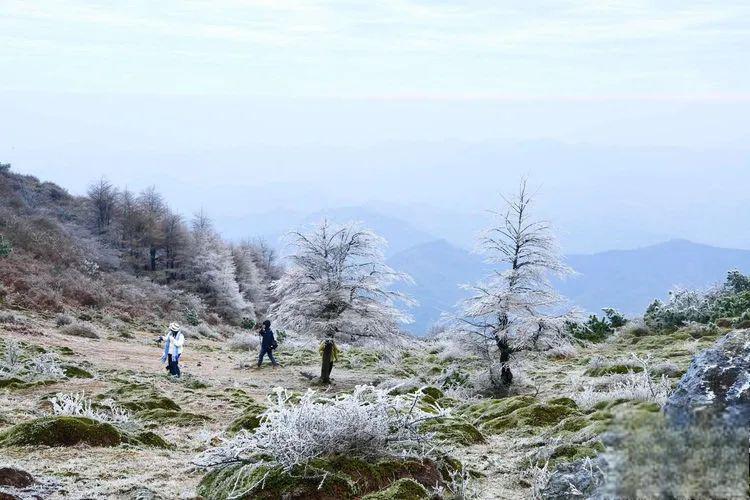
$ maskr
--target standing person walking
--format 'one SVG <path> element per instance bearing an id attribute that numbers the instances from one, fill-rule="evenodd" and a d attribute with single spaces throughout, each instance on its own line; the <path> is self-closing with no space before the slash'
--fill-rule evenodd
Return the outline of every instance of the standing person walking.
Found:
<path id="1" fill-rule="evenodd" d="M 180 378 L 181 374 L 179 366 L 179 359 L 182 353 L 185 340 L 183 333 L 181 331 L 181 326 L 177 323 L 174 322 L 169 325 L 169 332 L 167 336 L 163 338 L 165 341 L 164 353 L 160 361 L 167 363 L 167 369 L 171 375 Z"/>
<path id="2" fill-rule="evenodd" d="M 265 320 L 259 334 L 261 337 L 261 347 L 257 367 L 260 368 L 262 364 L 264 356 L 267 354 L 274 368 L 280 366 L 276 361 L 273 355 L 273 350 L 277 348 L 277 343 L 274 337 L 274 334 L 270 327 L 272 322 L 269 320 Z"/>

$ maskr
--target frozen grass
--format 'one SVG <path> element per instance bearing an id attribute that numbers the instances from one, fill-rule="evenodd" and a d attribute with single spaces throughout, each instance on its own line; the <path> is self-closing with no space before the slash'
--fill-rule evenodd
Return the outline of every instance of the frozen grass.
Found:
<path id="1" fill-rule="evenodd" d="M 654 402 L 660 405 L 664 404 L 672 388 L 671 382 L 663 375 L 655 381 L 648 372 L 641 372 L 635 373 L 631 372 L 622 376 L 618 376 L 613 384 L 603 390 L 597 390 L 591 385 L 586 386 L 582 391 L 576 393 L 572 396 L 578 405 L 584 408 L 590 408 L 600 402 L 621 399 L 626 399 L 638 401 L 647 401 Z"/>
<path id="2" fill-rule="evenodd" d="M 52 406 L 52 413 L 55 415 L 65 415 L 86 417 L 103 422 L 114 423 L 128 423 L 132 421 L 132 417 L 128 411 L 120 407 L 113 400 L 106 400 L 100 404 L 106 409 L 95 409 L 92 402 L 84 393 L 75 393 L 69 394 L 63 393 L 59 393 L 49 399 Z"/>

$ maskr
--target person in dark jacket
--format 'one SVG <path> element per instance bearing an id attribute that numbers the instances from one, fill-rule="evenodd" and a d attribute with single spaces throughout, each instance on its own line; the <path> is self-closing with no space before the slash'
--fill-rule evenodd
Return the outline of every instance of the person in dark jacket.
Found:
<path id="1" fill-rule="evenodd" d="M 259 334 L 262 338 L 260 353 L 258 360 L 258 368 L 260 368 L 262 364 L 264 356 L 267 354 L 271 362 L 273 367 L 279 366 L 273 355 L 273 351 L 277 346 L 273 332 L 270 328 L 271 324 L 270 320 L 265 320 Z"/>

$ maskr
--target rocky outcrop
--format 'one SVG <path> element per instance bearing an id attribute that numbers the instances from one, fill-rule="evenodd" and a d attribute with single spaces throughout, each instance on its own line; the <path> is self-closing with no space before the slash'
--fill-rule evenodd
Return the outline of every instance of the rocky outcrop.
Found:
<path id="1" fill-rule="evenodd" d="M 601 456 L 596 459 L 584 459 L 560 465 L 550 476 L 548 481 L 541 493 L 541 497 L 548 500 L 588 499 L 598 499 L 603 498 L 602 492 L 605 482 L 607 464 L 604 458 Z"/>
<path id="2" fill-rule="evenodd" d="M 671 421 L 678 425 L 687 425 L 702 420 L 715 419 L 731 426 L 747 426 L 750 422 L 750 330 L 742 330 L 729 333 L 713 346 L 694 358 L 689 368 L 664 406 L 664 411 Z"/>

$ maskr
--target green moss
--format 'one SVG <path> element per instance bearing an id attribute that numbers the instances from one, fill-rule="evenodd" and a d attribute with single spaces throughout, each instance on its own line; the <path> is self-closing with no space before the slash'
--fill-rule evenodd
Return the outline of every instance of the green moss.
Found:
<path id="1" fill-rule="evenodd" d="M 422 393 L 430 397 L 434 400 L 437 400 L 444 397 L 444 393 L 436 387 L 428 386 L 421 389 Z"/>
<path id="2" fill-rule="evenodd" d="M 576 415 L 576 416 L 569 417 L 560 422 L 553 430 L 553 434 L 560 434 L 564 432 L 572 433 L 577 432 L 587 427 L 591 423 L 587 417 L 581 416 Z"/>
<path id="3" fill-rule="evenodd" d="M 126 383 L 115 389 L 111 390 L 101 395 L 97 396 L 97 399 L 114 399 L 122 406 L 132 411 L 137 412 L 147 410 L 157 409 L 179 411 L 181 407 L 171 399 L 159 393 L 155 387 L 149 384 L 141 383 Z"/>
<path id="4" fill-rule="evenodd" d="M 600 442 L 594 442 L 596 443 L 586 445 L 576 444 L 564 444 L 555 448 L 549 458 L 549 466 L 554 467 L 563 462 L 571 462 L 582 459 L 596 457 L 604 448 Z"/>
<path id="5" fill-rule="evenodd" d="M 547 404 L 554 405 L 558 405 L 567 406 L 576 410 L 578 407 L 577 403 L 573 399 L 566 397 L 560 397 L 547 401 Z"/>
<path id="6" fill-rule="evenodd" d="M 536 398 L 529 396 L 515 396 L 501 399 L 489 399 L 457 409 L 457 413 L 475 424 L 488 421 L 493 419 L 507 415 L 517 410 L 528 406 L 536 402 Z"/>
<path id="7" fill-rule="evenodd" d="M 411 479 L 405 478 L 397 481 L 387 488 L 378 492 L 364 496 L 361 500 L 421 500 L 431 498 L 426 489 L 421 484 Z"/>
<path id="8" fill-rule="evenodd" d="M 90 446 L 116 446 L 122 442 L 122 435 L 116 428 L 109 424 L 82 417 L 62 416 L 40 418 L 18 424 L 0 433 L 0 446 L 72 446 L 78 444 L 86 444 Z"/>
<path id="9" fill-rule="evenodd" d="M 421 427 L 422 431 L 435 433 L 436 437 L 454 444 L 464 445 L 468 445 L 485 442 L 484 435 L 472 424 L 461 419 L 447 418 L 439 418 L 426 421 Z"/>
<path id="10" fill-rule="evenodd" d="M 252 405 L 248 405 L 242 415 L 231 422 L 227 429 L 227 432 L 232 433 L 236 433 L 242 430 L 252 431 L 260 425 L 261 419 L 261 414 L 266 410 L 265 406 L 255 403 Z"/>
<path id="11" fill-rule="evenodd" d="M 66 377 L 71 378 L 93 378 L 93 375 L 88 371 L 76 366 L 70 365 L 63 365 L 63 369 Z"/>
<path id="12" fill-rule="evenodd" d="M 70 348 L 66 346 L 62 346 L 62 347 L 57 348 L 58 352 L 62 355 L 68 356 L 72 356 L 76 353 Z"/>
<path id="13" fill-rule="evenodd" d="M 135 434 L 124 436 L 124 440 L 129 443 L 141 445 L 154 448 L 169 449 L 173 448 L 173 446 L 169 444 L 159 435 L 151 431 L 146 431 Z"/>
<path id="14" fill-rule="evenodd" d="M 5 389 L 14 390 L 25 389 L 39 386 L 50 385 L 58 382 L 55 380 L 43 380 L 31 382 L 27 382 L 19 378 L 15 377 L 4 379 L 0 379 L 0 389 Z"/>
<path id="15" fill-rule="evenodd" d="M 204 415 L 175 410 L 159 408 L 154 408 L 137 412 L 136 416 L 143 420 L 157 423 L 161 425 L 189 426 L 194 425 L 200 425 L 212 419 Z"/>
<path id="16" fill-rule="evenodd" d="M 279 467 L 270 467 L 265 465 L 237 464 L 213 470 L 203 478 L 198 487 L 198 492 L 202 497 L 220 500 L 229 498 L 262 499 L 294 498 L 303 499 L 334 499 L 357 498 L 370 493 L 388 488 L 400 479 L 408 478 L 430 487 L 441 482 L 441 477 L 436 465 L 428 461 L 422 462 L 411 460 L 387 460 L 375 461 L 358 458 L 344 457 L 333 457 L 328 459 L 319 459 L 311 461 L 307 466 L 300 466 L 287 473 Z"/>
<path id="17" fill-rule="evenodd" d="M 485 420 L 479 428 L 485 432 L 492 433 L 500 433 L 510 429 L 514 429 L 524 427 L 543 427 L 555 425 L 567 418 L 574 415 L 580 415 L 580 412 L 575 408 L 565 405 L 539 403 L 535 403 L 518 409 L 509 414 L 502 416 Z"/>

